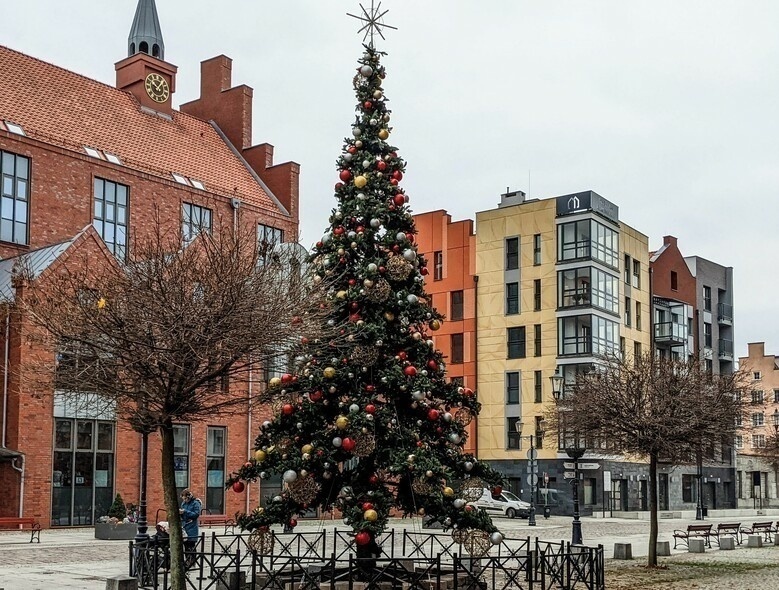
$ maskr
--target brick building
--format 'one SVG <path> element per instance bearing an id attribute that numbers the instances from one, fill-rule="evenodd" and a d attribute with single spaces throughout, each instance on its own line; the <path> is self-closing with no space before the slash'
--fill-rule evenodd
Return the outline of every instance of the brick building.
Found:
<path id="1" fill-rule="evenodd" d="M 442 210 L 414 215 L 414 221 L 418 231 L 417 239 L 419 252 L 424 254 L 432 271 L 425 279 L 425 291 L 431 295 L 433 306 L 446 316 L 441 329 L 433 334 L 434 345 L 444 354 L 447 364 L 447 376 L 453 380 L 460 380 L 465 387 L 476 389 L 476 312 L 475 238 L 472 220 L 452 221 L 451 216 Z M 465 448 L 466 452 L 477 453 L 476 420 L 469 427 L 469 434 Z"/>
<path id="2" fill-rule="evenodd" d="M 116 86 L 101 83 L 0 45 L 0 157 L 2 168 L 0 215 L 0 290 L 7 301 L 23 295 L 24 285 L 12 279 L 13 266 L 23 258 L 34 271 L 34 280 L 41 281 L 60 264 L 99 261 L 101 256 L 125 257 L 134 237 L 146 235 L 155 224 L 155 216 L 185 241 L 204 225 L 221 232 L 243 224 L 256 226 L 259 238 L 296 239 L 298 228 L 298 164 L 273 162 L 273 145 L 252 145 L 252 89 L 244 85 L 232 87 L 230 58 L 219 56 L 201 63 L 201 97 L 173 109 L 177 67 L 163 60 L 165 51 L 154 0 L 140 0 L 128 41 L 128 56 L 116 64 Z M 90 525 L 107 510 L 117 491 L 128 502 L 138 502 L 140 437 L 106 410 L 76 407 L 51 392 L 33 391 L 17 369 L 27 356 L 47 354 L 28 340 L 29 327 L 24 319 L 3 312 L 4 356 L 3 372 L 2 443 L 0 450 L 0 516 L 33 516 L 46 526 Z M 178 425 L 176 447 L 177 485 L 192 488 L 212 513 L 231 513 L 248 508 L 250 492 L 256 501 L 256 488 L 239 495 L 223 491 L 224 474 L 246 459 L 260 416 L 248 410 L 244 419 Z M 160 437 L 150 438 L 149 467 L 149 518 L 163 504 L 158 465 Z M 258 387 L 255 380 L 234 387 Z"/>

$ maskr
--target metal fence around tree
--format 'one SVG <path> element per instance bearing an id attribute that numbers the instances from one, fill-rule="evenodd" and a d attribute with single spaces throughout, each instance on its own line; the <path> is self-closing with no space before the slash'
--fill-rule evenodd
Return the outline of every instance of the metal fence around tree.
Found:
<path id="1" fill-rule="evenodd" d="M 202 534 L 186 577 L 187 590 L 315 590 L 429 590 L 440 588 L 463 590 L 601 590 L 605 588 L 603 546 L 592 547 L 533 540 L 529 538 L 505 539 L 482 556 L 469 556 L 450 535 L 391 530 L 378 539 L 384 554 L 377 559 L 357 560 L 354 554 L 352 534 L 337 529 L 330 532 L 270 533 L 272 539 L 264 553 L 252 550 L 248 534 L 230 535 Z M 140 589 L 168 590 L 170 554 L 167 546 L 152 541 L 142 544 L 129 543 L 129 573 L 138 579 Z"/>

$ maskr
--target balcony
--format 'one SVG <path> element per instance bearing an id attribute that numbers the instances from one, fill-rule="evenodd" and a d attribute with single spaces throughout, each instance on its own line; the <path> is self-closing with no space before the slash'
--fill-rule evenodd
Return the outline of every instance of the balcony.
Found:
<path id="1" fill-rule="evenodd" d="M 733 306 L 729 304 L 723 303 L 718 303 L 718 324 L 723 325 L 732 326 L 733 322 Z"/>
<path id="2" fill-rule="evenodd" d="M 686 325 L 671 322 L 655 323 L 654 330 L 655 343 L 659 346 L 668 347 L 683 345 L 686 340 Z"/>
<path id="3" fill-rule="evenodd" d="M 733 341 L 729 340 L 720 339 L 719 344 L 719 351 L 718 356 L 720 360 L 733 360 Z"/>

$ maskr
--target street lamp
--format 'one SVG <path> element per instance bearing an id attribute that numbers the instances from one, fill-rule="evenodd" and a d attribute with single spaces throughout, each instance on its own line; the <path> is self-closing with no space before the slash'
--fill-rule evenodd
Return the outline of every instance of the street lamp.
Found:
<path id="1" fill-rule="evenodd" d="M 577 431 L 574 435 L 572 444 L 565 434 L 563 436 L 563 442 L 565 446 L 565 452 L 570 458 L 574 460 L 574 478 L 572 482 L 573 492 L 573 508 L 574 512 L 572 526 L 572 544 L 579 545 L 583 543 L 580 516 L 578 488 L 579 483 L 578 460 L 586 453 L 586 448 L 582 446 L 580 437 Z M 554 398 L 558 403 L 563 397 L 564 377 L 560 374 L 558 369 L 550 378 Z"/>
<path id="2" fill-rule="evenodd" d="M 535 498 L 537 487 L 536 451 L 535 444 L 535 437 L 539 435 L 543 437 L 544 433 L 545 421 L 542 420 L 538 423 L 536 432 L 528 436 L 530 443 L 529 466 L 530 466 L 528 478 L 531 488 L 530 508 L 529 512 L 528 521 L 528 526 L 536 526 L 535 511 Z M 515 429 L 521 441 L 522 438 L 523 422 L 517 421 L 515 424 Z"/>

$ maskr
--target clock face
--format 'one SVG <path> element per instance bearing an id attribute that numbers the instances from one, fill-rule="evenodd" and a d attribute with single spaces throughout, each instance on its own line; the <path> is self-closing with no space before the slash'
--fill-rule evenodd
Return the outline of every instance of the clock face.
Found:
<path id="1" fill-rule="evenodd" d="M 156 73 L 150 73 L 145 80 L 145 88 L 148 95 L 151 99 L 158 103 L 163 103 L 167 101 L 170 94 L 168 82 L 164 77 Z"/>

